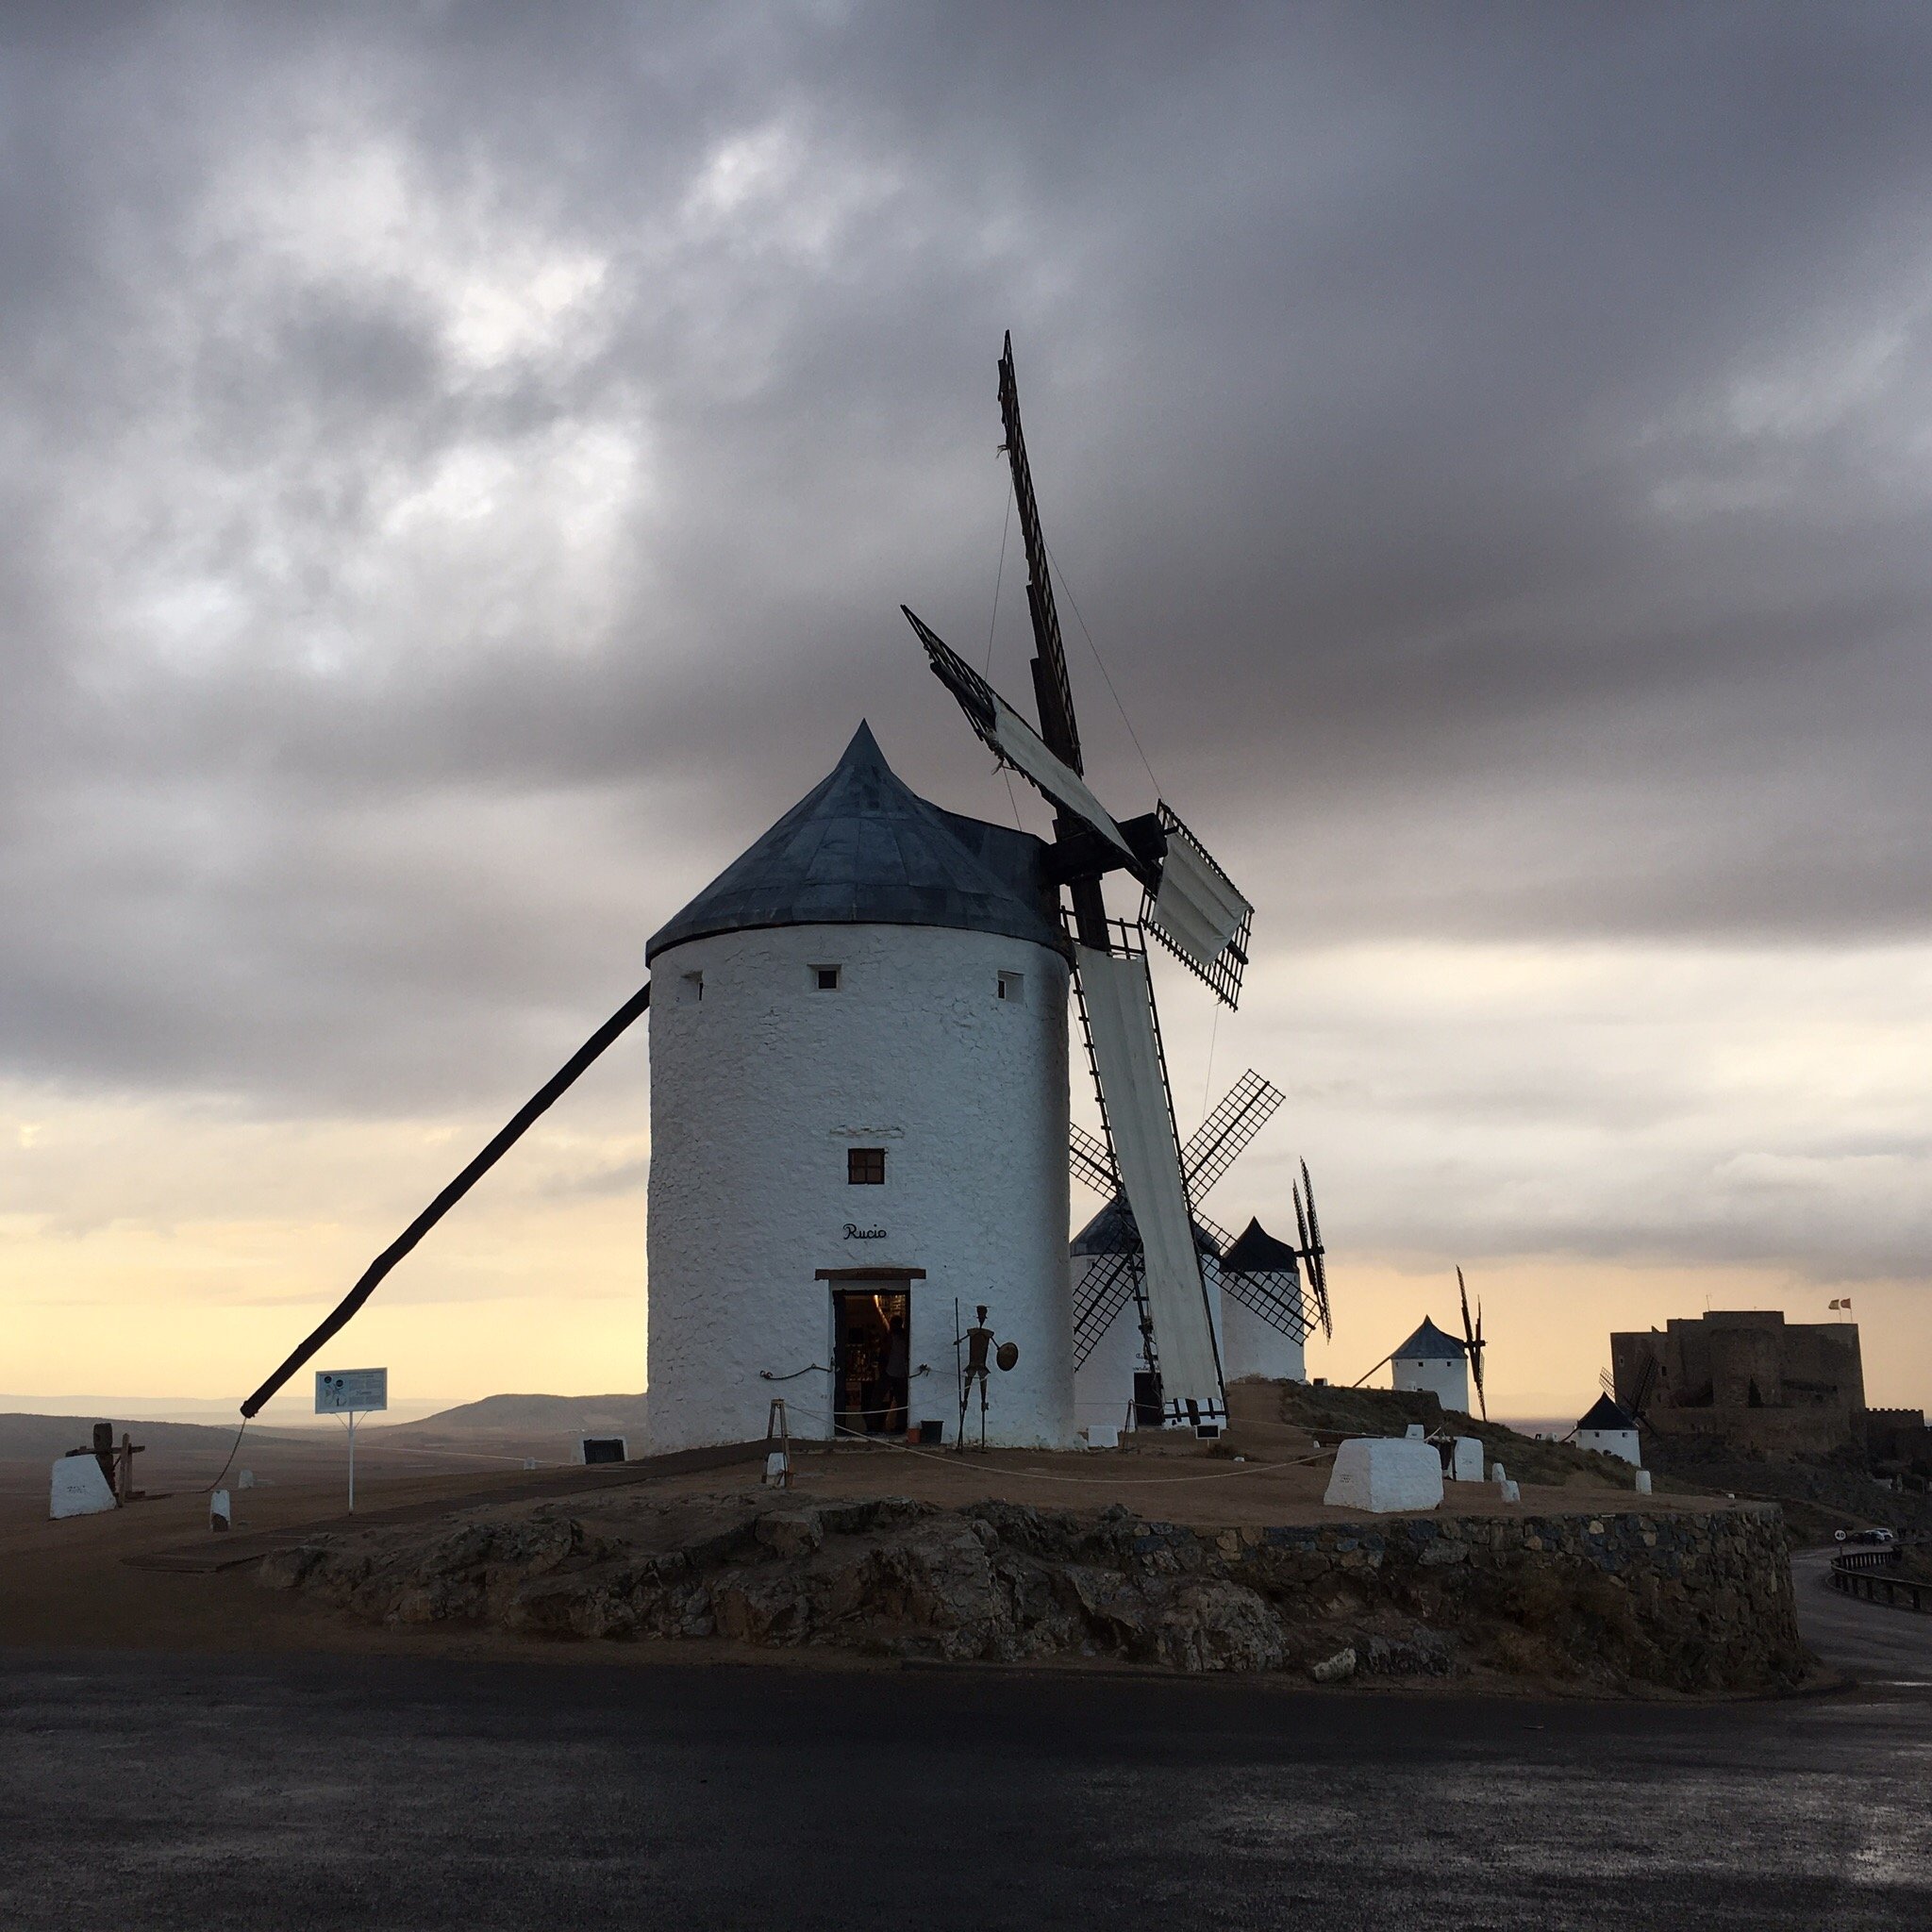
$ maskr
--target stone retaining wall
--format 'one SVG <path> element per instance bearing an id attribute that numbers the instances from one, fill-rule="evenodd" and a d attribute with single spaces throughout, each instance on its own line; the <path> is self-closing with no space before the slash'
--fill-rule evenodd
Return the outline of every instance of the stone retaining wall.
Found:
<path id="1" fill-rule="evenodd" d="M 614 1639 L 721 1637 L 757 1645 L 826 1644 L 874 1655 L 1007 1662 L 1104 1656 L 1186 1671 L 1274 1671 L 1552 1680 L 1612 1691 L 1749 1692 L 1795 1684 L 1809 1666 L 1797 1633 L 1783 1524 L 1774 1505 L 1747 1504 L 1711 1513 L 1637 1512 L 1507 1518 L 1404 1517 L 1339 1524 L 1204 1530 L 1139 1520 L 1122 1507 L 1082 1516 L 992 1501 L 952 1511 L 901 1498 L 768 1508 L 741 1497 L 718 1499 L 696 1535 L 690 1516 L 635 1507 L 621 1524 L 580 1520 L 561 1502 L 510 1515 L 479 1511 L 441 1526 L 347 1533 L 269 1557 L 258 1573 L 265 1587 L 302 1589 L 358 1615 L 393 1624 L 483 1624 L 537 1636 Z"/>

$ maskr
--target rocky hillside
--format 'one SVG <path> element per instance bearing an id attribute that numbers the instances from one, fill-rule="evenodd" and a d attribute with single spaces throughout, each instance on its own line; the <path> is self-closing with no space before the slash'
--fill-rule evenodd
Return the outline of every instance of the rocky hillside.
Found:
<path id="1" fill-rule="evenodd" d="M 1213 1531 L 1144 1521 L 1121 1507 L 1083 1515 L 989 1501 L 958 1509 L 895 1497 L 774 1507 L 746 1493 L 653 1502 L 622 1491 L 610 1498 L 475 1510 L 440 1524 L 325 1536 L 261 1562 L 262 1586 L 304 1591 L 361 1618 L 395 1624 L 489 1625 L 535 1637 L 619 1640 L 723 1638 L 755 1645 L 826 1645 L 880 1657 L 1008 1662 L 1102 1657 L 1185 1672 L 1304 1672 L 1324 1681 L 1358 1674 L 1562 1684 L 1591 1691 L 1705 1693 L 1774 1689 L 1799 1682 L 1809 1663 L 1797 1638 L 1782 1527 L 1774 1509 L 1495 1518 L 1388 1518 L 1370 1523 Z"/>
<path id="2" fill-rule="evenodd" d="M 1511 1477 L 1523 1482 L 1561 1486 L 1573 1478 L 1624 1489 L 1633 1489 L 1632 1469 L 1621 1459 L 1577 1449 L 1574 1444 L 1524 1436 L 1504 1425 L 1444 1409 L 1432 1392 L 1253 1382 L 1235 1385 L 1229 1395 L 1234 1414 L 1252 1413 L 1253 1404 L 1263 1399 L 1277 1407 L 1279 1420 L 1330 1443 L 1342 1437 L 1358 1435 L 1399 1436 L 1411 1424 L 1421 1424 L 1431 1436 L 1440 1431 L 1478 1438 L 1485 1443 L 1485 1466 L 1501 1460 Z"/>

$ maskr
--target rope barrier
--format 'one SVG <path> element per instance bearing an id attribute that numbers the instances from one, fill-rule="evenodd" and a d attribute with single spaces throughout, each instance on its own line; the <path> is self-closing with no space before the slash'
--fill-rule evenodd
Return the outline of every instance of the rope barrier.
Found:
<path id="1" fill-rule="evenodd" d="M 957 1469 L 956 1452 L 937 1452 L 889 1440 L 882 1440 L 839 1423 L 836 1417 L 800 1407 L 798 1413 L 829 1423 L 836 1436 L 849 1437 L 874 1449 L 936 1461 Z M 1144 1485 L 1160 1486 L 1215 1480 L 1302 1467 L 1325 1459 L 1333 1451 L 1323 1451 L 1316 1455 L 1278 1462 L 1252 1463 L 1195 1475 L 1139 1478 Z M 1085 1477 L 1007 1468 L 1001 1474 L 1023 1479 L 1080 1486 L 1105 1479 L 1097 1475 Z"/>

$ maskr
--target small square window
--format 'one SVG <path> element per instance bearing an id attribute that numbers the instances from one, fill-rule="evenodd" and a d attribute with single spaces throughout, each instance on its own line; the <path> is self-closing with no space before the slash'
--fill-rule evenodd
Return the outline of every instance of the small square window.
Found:
<path id="1" fill-rule="evenodd" d="M 885 1149 L 854 1147 L 848 1149 L 848 1185 L 883 1185 L 885 1180 Z"/>
<path id="2" fill-rule="evenodd" d="M 1023 1002 L 1024 994 L 1024 975 L 1017 972 L 1001 971 L 997 977 L 998 997 L 1003 1001 Z"/>
<path id="3" fill-rule="evenodd" d="M 836 965 L 817 965 L 812 968 L 815 988 L 819 991 L 838 991 L 841 984 L 841 968 Z"/>

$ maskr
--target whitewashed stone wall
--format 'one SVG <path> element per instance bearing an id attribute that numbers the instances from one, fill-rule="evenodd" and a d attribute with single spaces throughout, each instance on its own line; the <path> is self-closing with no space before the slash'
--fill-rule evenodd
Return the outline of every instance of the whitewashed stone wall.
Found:
<path id="1" fill-rule="evenodd" d="M 1466 1413 L 1470 1410 L 1467 1361 L 1462 1357 L 1448 1359 L 1418 1359 L 1398 1357 L 1392 1363 L 1392 1388 L 1398 1391 L 1426 1391 L 1436 1394 L 1444 1409 Z"/>
<path id="2" fill-rule="evenodd" d="M 1576 1447 L 1588 1451 L 1595 1451 L 1621 1458 L 1634 1466 L 1641 1466 L 1641 1454 L 1637 1431 L 1621 1429 L 1590 1429 L 1578 1428 L 1575 1438 Z"/>
<path id="3" fill-rule="evenodd" d="M 1300 1381 L 1307 1380 L 1304 1344 L 1265 1323 L 1229 1294 L 1220 1294 L 1222 1358 L 1224 1375 L 1229 1381 L 1245 1377 Z M 1291 1294 L 1293 1285 L 1284 1279 L 1275 1284 Z"/>
<path id="4" fill-rule="evenodd" d="M 943 1418 L 949 1441 L 957 1421 L 953 1309 L 987 1303 L 995 1333 L 1020 1346 L 1018 1368 L 992 1377 L 988 1440 L 1014 1446 L 1063 1446 L 1074 1440 L 1067 1230 L 1069 1216 L 1067 965 L 1049 948 L 994 935 L 924 927 L 824 925 L 777 928 L 695 940 L 659 954 L 653 963 L 647 1316 L 651 1448 L 662 1452 L 761 1436 L 772 1394 L 787 1396 L 795 1435 L 829 1436 L 830 1375 L 817 1372 L 777 1385 L 759 1379 L 831 1361 L 833 1308 L 818 1269 L 887 1266 L 926 1271 L 910 1288 L 912 1368 L 910 1419 Z M 854 1145 L 887 1149 L 885 1186 L 849 1186 L 846 1155 Z M 1024 974 L 1023 999 L 998 998 L 1001 972 Z M 813 968 L 839 966 L 838 991 L 816 991 Z M 847 1224 L 883 1234 L 848 1239 Z"/>

